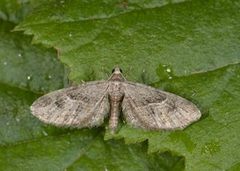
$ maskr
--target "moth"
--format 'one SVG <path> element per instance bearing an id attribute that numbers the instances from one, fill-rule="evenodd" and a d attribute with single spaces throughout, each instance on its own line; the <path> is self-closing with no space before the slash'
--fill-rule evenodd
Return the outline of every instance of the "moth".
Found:
<path id="1" fill-rule="evenodd" d="M 177 95 L 167 92 L 142 84 L 127 81 L 124 77 L 121 69 L 117 67 L 113 71 L 111 77 L 106 81 L 96 81 L 88 82 L 78 86 L 75 86 L 54 91 L 39 98 L 32 104 L 31 109 L 32 114 L 44 122 L 50 124 L 62 127 L 70 127 L 79 128 L 100 126 L 108 116 L 109 120 L 109 128 L 112 133 L 116 132 L 118 126 L 120 113 L 122 113 L 124 119 L 129 125 L 149 130 L 171 130 L 182 129 L 186 127 L 190 124 L 198 120 L 201 116 L 200 110 L 191 102 Z"/>

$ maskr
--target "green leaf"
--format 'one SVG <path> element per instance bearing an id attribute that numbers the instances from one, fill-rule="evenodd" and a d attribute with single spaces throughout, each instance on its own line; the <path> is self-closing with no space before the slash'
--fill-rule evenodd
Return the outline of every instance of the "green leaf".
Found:
<path id="1" fill-rule="evenodd" d="M 36 7 L 44 1 L 42 0 L 41 2 L 36 0 L 10 0 L 12 1 L 6 0 L 0 0 L 0 19 L 4 20 L 5 21 L 9 21 L 14 23 L 18 23 L 23 20 L 23 18 L 33 11 L 35 7 Z"/>
<path id="2" fill-rule="evenodd" d="M 239 168 L 240 158 L 240 144 L 238 131 L 240 127 L 239 109 L 240 91 L 240 64 L 240 46 L 240 22 L 240 2 L 236 0 L 229 1 L 219 0 L 202 1 L 198 0 L 190 1 L 106 1 L 102 2 L 96 1 L 57 1 L 46 2 L 41 5 L 19 25 L 14 30 L 24 30 L 25 33 L 34 35 L 33 42 L 56 48 L 60 56 L 60 60 L 70 68 L 70 79 L 74 81 L 100 79 L 106 78 L 114 66 L 119 65 L 123 70 L 128 80 L 143 82 L 180 95 L 196 103 L 204 114 L 201 120 L 193 124 L 183 131 L 167 132 L 153 132 L 136 129 L 123 125 L 118 134 L 113 136 L 105 133 L 105 139 L 116 138 L 114 139 L 124 138 L 127 143 L 134 143 L 149 140 L 149 152 L 161 152 L 170 151 L 175 154 L 181 155 L 186 159 L 185 170 L 235 170 Z"/>
<path id="3" fill-rule="evenodd" d="M 13 33 L 9 34 L 9 31 L 13 29 L 14 26 L 11 23 L 5 22 L 0 26 L 0 35 L 1 39 L 0 44 L 1 49 L 0 50 L 0 82 L 24 89 L 29 89 L 35 92 L 49 92 L 47 91 L 58 89 L 63 86 L 64 82 L 62 77 L 64 76 L 65 72 L 64 68 L 60 64 L 56 65 L 58 63 L 56 56 L 56 52 L 52 49 L 47 50 L 45 48 L 38 46 L 32 46 L 29 48 L 30 37 L 24 37 L 16 36 L 19 34 Z M 45 67 L 43 70 L 43 65 Z"/>
<path id="4" fill-rule="evenodd" d="M 10 32 L 14 26 L 14 24 L 0 20 L 0 33 L 1 37 L 0 42 L 1 49 L 0 50 L 0 170 L 10 171 L 15 170 L 32 170 L 36 171 L 49 170 L 53 171 L 64 170 L 125 170 L 129 169 L 134 170 L 183 170 L 184 158 L 175 156 L 168 152 L 163 154 L 158 153 L 147 155 L 147 143 L 135 145 L 126 145 L 121 141 L 117 141 L 113 140 L 105 142 L 103 139 L 104 130 L 100 128 L 89 130 L 76 130 L 62 129 L 46 125 L 31 115 L 29 108 L 32 103 L 39 95 L 39 93 L 46 92 L 64 87 L 65 81 L 65 70 L 62 64 L 56 58 L 56 54 L 54 50 L 44 48 L 40 46 L 34 46 L 30 44 L 30 38 L 17 33 Z"/>
<path id="5" fill-rule="evenodd" d="M 240 33 L 240 15 L 239 10 L 240 2 L 236 0 L 232 1 L 217 0 L 205 1 L 196 0 L 190 1 L 167 1 L 161 1 L 157 2 L 153 1 L 106 1 L 102 2 L 96 1 L 76 1 L 55 1 L 44 3 L 21 23 L 15 30 L 23 30 L 27 34 L 34 34 L 34 43 L 43 43 L 44 45 L 57 48 L 61 56 L 60 60 L 69 66 L 71 70 L 70 79 L 76 81 L 94 79 L 102 79 L 106 77 L 106 73 L 109 73 L 114 66 L 119 65 L 123 69 L 126 74 L 128 79 L 141 81 L 149 83 L 159 80 L 156 70 L 159 65 L 168 65 L 172 67 L 175 75 L 180 76 L 200 72 L 204 72 L 240 62 L 239 54 L 240 52 L 239 45 L 240 41 L 238 36 Z"/>
<path id="6" fill-rule="evenodd" d="M 64 84 L 64 69 L 62 64 L 55 59 L 55 52 L 51 49 L 47 49 L 40 46 L 36 46 L 30 45 L 30 37 L 22 36 L 16 33 L 10 33 L 14 25 L 8 22 L 4 22 L 2 21 L 0 25 L 0 34 L 1 38 L 0 43 L 0 110 L 1 117 L 0 121 L 1 127 L 0 132 L 1 136 L 0 140 L 0 144 L 10 143 L 14 143 L 18 141 L 23 141 L 29 138 L 32 138 L 38 135 L 43 135 L 41 127 L 37 121 L 30 116 L 29 107 L 35 98 L 39 97 L 39 93 L 61 88 Z"/>

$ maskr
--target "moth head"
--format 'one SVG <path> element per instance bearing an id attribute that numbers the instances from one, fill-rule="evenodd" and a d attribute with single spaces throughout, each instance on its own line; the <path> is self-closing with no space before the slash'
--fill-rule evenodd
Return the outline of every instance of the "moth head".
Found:
<path id="1" fill-rule="evenodd" d="M 117 67 L 113 69 L 112 72 L 113 73 L 118 74 L 122 74 L 122 69 L 118 67 Z"/>
<path id="2" fill-rule="evenodd" d="M 121 68 L 117 67 L 116 67 L 112 70 L 112 74 L 109 80 L 114 81 L 124 81 L 125 79 L 122 73 L 122 72 Z"/>

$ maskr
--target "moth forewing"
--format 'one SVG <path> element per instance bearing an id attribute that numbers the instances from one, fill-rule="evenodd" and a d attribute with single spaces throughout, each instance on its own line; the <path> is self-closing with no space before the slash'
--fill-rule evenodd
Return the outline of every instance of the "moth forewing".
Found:
<path id="1" fill-rule="evenodd" d="M 98 82 L 91 82 L 79 86 L 67 88 L 55 91 L 41 97 L 35 101 L 31 107 L 32 112 L 34 116 L 35 116 L 44 122 L 52 124 L 58 126 L 71 127 L 75 127 L 79 128 L 88 127 L 98 126 L 102 124 L 109 111 L 110 107 L 107 94 L 108 83 L 104 81 Z"/>
<path id="2" fill-rule="evenodd" d="M 138 127 L 151 130 L 160 130 L 162 129 L 167 130 L 182 129 L 193 122 L 197 120 L 202 116 L 198 108 L 194 104 L 187 100 L 179 96 L 150 87 L 142 84 L 129 82 L 124 82 L 125 90 L 125 95 L 122 104 L 123 113 L 124 117 L 129 124 Z"/>

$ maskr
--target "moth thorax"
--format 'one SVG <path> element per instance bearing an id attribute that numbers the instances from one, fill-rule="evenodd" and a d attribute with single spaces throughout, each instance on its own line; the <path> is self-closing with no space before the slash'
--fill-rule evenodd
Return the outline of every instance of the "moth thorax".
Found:
<path id="1" fill-rule="evenodd" d="M 111 102 L 121 102 L 123 98 L 123 95 L 125 95 L 121 92 L 110 92 L 109 94 L 109 98 Z"/>
<path id="2" fill-rule="evenodd" d="M 109 90 L 109 96 L 111 101 L 116 101 L 114 102 L 118 101 L 121 101 L 123 97 L 124 93 L 122 86 L 122 83 L 117 81 L 112 81 L 109 88 L 110 92 Z"/>

